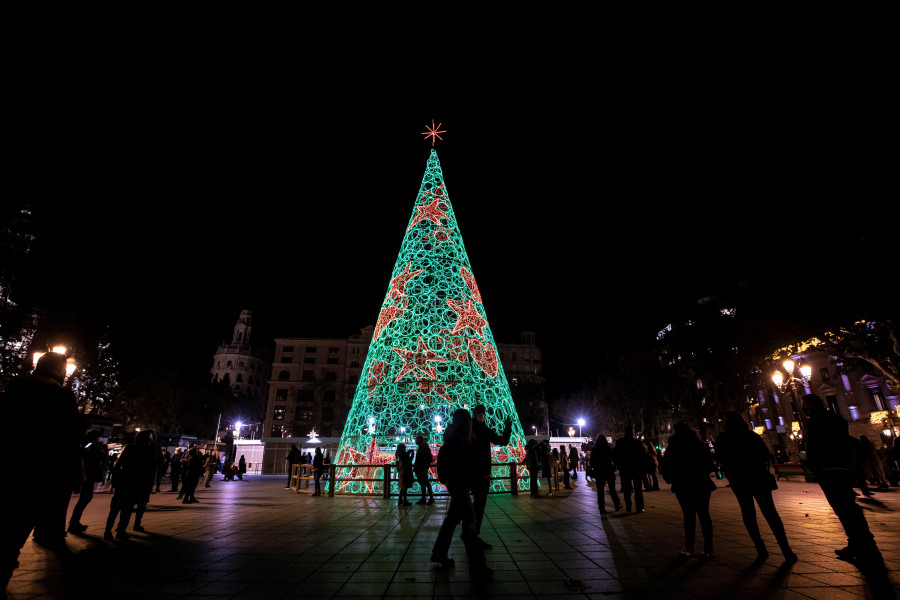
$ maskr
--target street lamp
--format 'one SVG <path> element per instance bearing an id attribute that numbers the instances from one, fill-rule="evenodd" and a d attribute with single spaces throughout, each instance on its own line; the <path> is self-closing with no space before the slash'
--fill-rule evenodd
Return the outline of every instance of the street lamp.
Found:
<path id="1" fill-rule="evenodd" d="M 585 424 L 585 420 L 583 418 L 579 418 L 578 420 L 579 432 L 579 437 L 582 437 L 582 428 Z"/>
<path id="2" fill-rule="evenodd" d="M 77 366 L 73 358 L 67 358 L 66 363 L 66 378 L 70 377 L 74 372 L 76 370 Z M 64 357 L 67 353 L 67 348 L 64 346 L 54 346 L 51 351 L 51 352 L 63 355 Z M 45 352 L 33 352 L 33 368 L 36 368 L 38 362 L 43 355 L 44 357 Z"/>
<path id="3" fill-rule="evenodd" d="M 787 390 L 791 392 L 792 421 L 798 425 L 792 425 L 791 439 L 797 439 L 802 440 L 804 438 L 805 428 L 803 421 L 800 418 L 798 407 L 799 401 L 798 397 L 800 389 L 799 385 L 806 385 L 810 378 L 812 369 L 809 365 L 804 365 L 800 366 L 799 371 L 802 379 L 794 376 L 795 368 L 794 360 L 787 359 L 782 363 L 787 375 L 787 381 L 781 371 L 777 370 L 773 373 L 772 378 L 773 382 L 783 393 Z"/>

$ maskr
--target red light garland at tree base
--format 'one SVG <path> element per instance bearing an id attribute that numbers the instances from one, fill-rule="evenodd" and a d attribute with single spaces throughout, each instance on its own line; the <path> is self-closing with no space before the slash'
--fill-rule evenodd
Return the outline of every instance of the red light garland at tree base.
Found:
<path id="1" fill-rule="evenodd" d="M 397 443 L 405 443 L 410 450 L 415 448 L 415 437 L 421 435 L 428 441 L 435 459 L 453 410 L 485 404 L 487 424 L 499 432 L 507 418 L 514 424 L 509 446 L 493 447 L 493 462 L 508 465 L 495 468 L 495 477 L 508 477 L 510 468 L 518 469 L 520 490 L 527 488 L 527 472 L 524 466 L 524 436 L 505 375 L 500 367 L 495 344 L 445 186 L 437 153 L 431 150 L 421 187 L 378 318 L 363 370 L 344 429 L 336 459 L 337 468 L 336 477 L 339 492 L 369 494 L 375 493 L 375 484 L 382 479 L 384 466 L 393 462 Z M 498 479 L 493 482 L 494 491 L 509 490 L 508 480 Z"/>

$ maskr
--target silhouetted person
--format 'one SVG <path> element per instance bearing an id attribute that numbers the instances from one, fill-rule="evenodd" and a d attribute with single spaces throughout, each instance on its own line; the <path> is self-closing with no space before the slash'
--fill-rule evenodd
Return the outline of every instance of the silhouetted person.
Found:
<path id="1" fill-rule="evenodd" d="M 17 559 L 20 550 L 33 530 L 35 543 L 55 551 L 65 554 L 66 513 L 73 490 L 79 489 L 83 480 L 80 445 L 84 430 L 74 394 L 64 387 L 66 372 L 66 359 L 64 355 L 50 352 L 42 356 L 31 375 L 11 380 L 0 397 L 3 406 L 7 448 L 19 450 L 28 449 L 27 466 L 16 471 L 16 491 L 5 494 L 5 521 L 2 539 L 2 569 L 7 583 L 18 564 Z M 32 427 L 39 423 L 42 442 L 35 443 Z"/>
<path id="2" fill-rule="evenodd" d="M 175 451 L 170 460 L 170 467 L 171 471 L 170 475 L 171 479 L 171 487 L 170 492 L 177 492 L 180 479 L 181 479 L 182 467 L 182 461 L 183 455 L 182 450 L 179 446 Z"/>
<path id="3" fill-rule="evenodd" d="M 835 550 L 839 558 L 850 561 L 859 561 L 862 566 L 879 567 L 883 565 L 883 560 L 862 510 L 856 503 L 853 489 L 855 477 L 853 468 L 854 458 L 847 422 L 839 415 L 829 411 L 820 397 L 814 394 L 809 394 L 802 397 L 802 408 L 807 417 L 807 464 L 814 474 L 827 500 L 843 526 L 848 539 L 847 547 Z"/>
<path id="4" fill-rule="evenodd" d="M 438 454 L 438 475 L 441 482 L 447 487 L 450 498 L 450 503 L 447 514 L 441 526 L 432 551 L 431 560 L 438 563 L 443 567 L 452 566 L 456 563 L 447 556 L 454 531 L 457 525 L 462 524 L 461 538 L 464 543 L 469 563 L 470 575 L 473 580 L 491 580 L 493 573 L 486 565 L 484 551 L 479 541 L 474 509 L 469 495 L 475 481 L 481 474 L 473 444 L 472 420 L 467 409 L 457 409 L 452 416 L 452 421 L 444 433 L 444 442 Z"/>
<path id="5" fill-rule="evenodd" d="M 247 470 L 246 461 L 244 455 L 241 455 L 238 463 L 238 467 L 237 476 L 239 480 L 243 480 L 243 476 Z"/>
<path id="6" fill-rule="evenodd" d="M 477 404 L 473 410 L 473 443 L 477 465 L 476 478 L 472 487 L 473 503 L 476 519 L 476 530 L 479 534 L 486 506 L 488 493 L 491 485 L 492 465 L 491 445 L 505 446 L 509 443 L 512 431 L 511 420 L 506 418 L 502 433 L 498 434 L 489 427 L 486 422 L 486 407 L 482 404 Z M 479 542 L 483 549 L 491 549 L 492 545 L 479 538 Z"/>
<path id="7" fill-rule="evenodd" d="M 540 498 L 538 482 L 538 470 L 539 466 L 538 449 L 538 442 L 533 438 L 526 443 L 525 450 L 525 465 L 529 472 L 530 492 L 530 497 L 535 499 Z"/>
<path id="8" fill-rule="evenodd" d="M 321 448 L 315 448 L 315 455 L 312 462 L 314 473 L 314 496 L 321 496 L 321 489 L 320 485 L 321 478 L 324 472 L 324 458 L 322 454 Z"/>
<path id="9" fill-rule="evenodd" d="M 577 474 L 579 462 L 579 455 L 577 450 L 571 445 L 569 445 L 569 451 L 568 460 L 569 466 L 572 471 L 572 480 L 578 480 Z"/>
<path id="10" fill-rule="evenodd" d="M 645 459 L 646 465 L 644 479 L 645 491 L 659 491 L 659 485 L 657 473 L 658 471 L 658 454 L 653 444 L 649 440 L 645 440 L 644 445 L 646 450 Z"/>
<path id="11" fill-rule="evenodd" d="M 417 448 L 413 468 L 416 479 L 420 486 L 422 497 L 416 504 L 434 504 L 434 499 L 433 492 L 429 478 L 429 471 L 433 460 L 433 456 L 429 446 L 425 441 L 422 435 L 416 437 Z M 429 499 L 426 503 L 426 494 L 428 495 Z"/>
<path id="12" fill-rule="evenodd" d="M 69 521 L 68 531 L 74 533 L 80 533 L 86 530 L 87 526 L 79 522 L 86 507 L 93 498 L 95 485 L 99 482 L 104 481 L 108 467 L 108 449 L 100 440 L 101 432 L 97 430 L 90 430 L 85 437 L 85 443 L 82 449 L 82 459 L 84 470 L 84 480 L 81 486 L 80 494 Z"/>
<path id="13" fill-rule="evenodd" d="M 410 506 L 413 504 L 408 501 L 407 495 L 414 482 L 412 459 L 408 452 L 404 443 L 398 443 L 395 453 L 395 457 L 397 470 L 398 500 L 398 506 Z"/>
<path id="14" fill-rule="evenodd" d="M 617 441 L 613 450 L 614 463 L 618 469 L 620 476 L 626 511 L 631 513 L 632 503 L 632 492 L 634 495 L 635 512 L 640 513 L 644 512 L 643 482 L 643 474 L 644 470 L 643 455 L 645 451 L 641 442 L 633 437 L 633 429 L 630 425 L 624 428 L 624 436 Z"/>
<path id="15" fill-rule="evenodd" d="M 199 502 L 195 495 L 199 483 L 204 471 L 204 456 L 195 444 L 191 444 L 190 448 L 187 454 L 186 465 L 183 466 L 183 476 L 184 482 L 182 487 L 183 497 L 183 504 L 195 503 Z"/>
<path id="16" fill-rule="evenodd" d="M 564 489 L 572 489 L 570 485 L 570 474 L 569 472 L 570 468 L 568 454 L 565 445 L 561 445 L 559 449 L 559 459 L 560 469 L 563 474 L 563 484 Z"/>
<path id="17" fill-rule="evenodd" d="M 163 463 L 159 445 L 156 440 L 156 435 L 153 430 L 149 430 L 150 444 L 154 458 L 154 468 L 151 475 L 148 470 L 148 484 L 142 485 L 134 514 L 134 523 L 133 530 L 143 532 L 142 519 L 149 501 L 151 493 L 153 492 L 154 482 L 158 482 L 159 478 L 157 473 Z"/>
<path id="18" fill-rule="evenodd" d="M 616 490 L 616 478 L 613 457 L 613 450 L 610 446 L 605 436 L 599 434 L 590 454 L 590 465 L 593 472 L 597 490 L 599 511 L 602 515 L 607 513 L 604 496 L 604 486 L 608 487 L 615 511 L 621 510 L 622 505 Z"/>
<path id="19" fill-rule="evenodd" d="M 159 450 L 158 466 L 156 476 L 155 492 L 160 492 L 160 488 L 162 480 L 169 467 L 171 461 L 171 457 L 168 450 L 160 447 Z"/>
<path id="20" fill-rule="evenodd" d="M 287 471 L 287 481 L 285 489 L 290 489 L 293 469 L 293 466 L 302 462 L 302 456 L 300 451 L 294 443 L 286 458 L 288 464 Z M 316 452 L 319 452 L 318 447 Z"/>
<path id="21" fill-rule="evenodd" d="M 152 444 L 154 435 L 150 429 L 138 432 L 134 442 L 125 446 L 113 469 L 112 483 L 114 490 L 104 532 L 104 539 L 126 541 L 130 536 L 127 531 L 132 514 L 142 492 L 149 489 L 154 483 L 156 464 L 155 449 Z M 117 517 L 119 518 L 115 536 L 111 533 Z"/>
<path id="22" fill-rule="evenodd" d="M 740 507 L 743 522 L 755 546 L 760 560 L 769 556 L 758 525 L 754 500 L 768 523 L 786 561 L 796 563 L 797 557 L 790 547 L 782 520 L 779 515 L 775 506 L 770 485 L 769 463 L 773 462 L 774 458 L 762 439 L 758 434 L 751 430 L 740 414 L 734 411 L 726 413 L 724 431 L 716 438 L 715 445 L 716 456 L 722 467 Z"/>
<path id="23" fill-rule="evenodd" d="M 714 467 L 711 454 L 708 445 L 702 442 L 694 431 L 683 423 L 675 423 L 673 435 L 669 439 L 667 448 L 663 459 L 661 471 L 665 481 L 670 484 L 683 513 L 684 535 L 685 540 L 681 556 L 694 556 L 694 546 L 696 521 L 699 520 L 704 542 L 704 549 L 700 554 L 701 558 L 713 558 L 713 527 L 709 511 L 710 495 L 716 486 L 710 475 Z"/>

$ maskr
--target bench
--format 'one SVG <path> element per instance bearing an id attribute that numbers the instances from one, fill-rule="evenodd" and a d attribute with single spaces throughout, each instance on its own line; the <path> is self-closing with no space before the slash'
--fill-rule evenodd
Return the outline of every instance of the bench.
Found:
<path id="1" fill-rule="evenodd" d="M 804 476 L 806 482 L 814 482 L 815 478 L 811 470 L 806 465 L 799 463 L 786 463 L 782 464 L 773 464 L 773 466 L 777 479 L 781 479 L 788 480 L 789 476 Z"/>

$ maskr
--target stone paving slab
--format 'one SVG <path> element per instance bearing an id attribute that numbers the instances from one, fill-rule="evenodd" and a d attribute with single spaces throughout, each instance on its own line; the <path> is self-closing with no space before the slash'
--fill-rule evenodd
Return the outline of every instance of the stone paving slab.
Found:
<path id="1" fill-rule="evenodd" d="M 737 502 L 723 480 L 711 498 L 716 557 L 707 561 L 677 557 L 683 542 L 681 511 L 669 488 L 645 494 L 646 512 L 598 514 L 595 494 L 581 476 L 573 490 L 538 499 L 500 495 L 490 497 L 482 537 L 495 547 L 486 553 L 496 581 L 486 584 L 470 583 L 463 545 L 456 534 L 450 553 L 457 561 L 454 569 L 439 570 L 428 558 L 447 506 L 445 497 L 432 506 L 397 507 L 395 499 L 313 496 L 284 490 L 284 476 L 247 476 L 244 481 L 225 482 L 219 477 L 198 492 L 198 504 L 184 505 L 172 493 L 155 493 L 143 523 L 146 533 L 135 532 L 128 542 L 107 542 L 101 537 L 111 495 L 97 493 L 81 521 L 89 527 L 85 534 L 67 536 L 73 555 L 64 560 L 28 540 L 7 590 L 7 598 L 177 599 L 380 598 L 550 598 L 625 599 L 640 598 L 741 600 L 746 598 L 821 599 L 896 598 L 900 571 L 900 487 L 861 501 L 889 571 L 881 577 L 861 573 L 858 566 L 836 559 L 833 550 L 846 544 L 842 529 L 816 484 L 797 481 L 779 482 L 776 503 L 799 561 L 786 566 L 761 515 L 759 523 L 772 555 L 760 563 L 742 523 Z"/>

